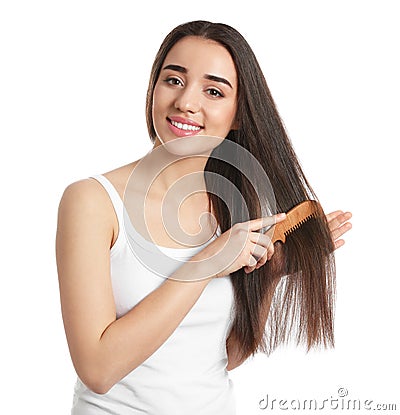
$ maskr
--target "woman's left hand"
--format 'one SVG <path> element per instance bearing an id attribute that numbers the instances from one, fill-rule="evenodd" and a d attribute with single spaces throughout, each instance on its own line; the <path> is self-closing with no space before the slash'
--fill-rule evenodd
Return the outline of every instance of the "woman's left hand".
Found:
<path id="1" fill-rule="evenodd" d="M 335 250 L 344 245 L 345 242 L 344 239 L 339 239 L 343 235 L 352 228 L 352 225 L 349 221 L 352 216 L 351 212 L 344 212 L 340 210 L 332 212 L 326 215 L 326 217 L 333 241 Z"/>
<path id="2" fill-rule="evenodd" d="M 345 240 L 340 238 L 353 227 L 349 221 L 352 216 L 351 212 L 345 212 L 338 210 L 333 212 L 325 215 L 326 217 L 331 234 L 334 245 L 334 249 L 336 250 L 345 244 Z M 266 261 L 263 263 L 257 263 L 257 265 L 251 267 L 249 266 L 244 267 L 245 273 L 247 274 L 251 273 L 255 269 L 260 268 Z M 272 256 L 274 252 L 273 250 L 271 255 L 271 253 L 268 254 L 268 261 Z"/>

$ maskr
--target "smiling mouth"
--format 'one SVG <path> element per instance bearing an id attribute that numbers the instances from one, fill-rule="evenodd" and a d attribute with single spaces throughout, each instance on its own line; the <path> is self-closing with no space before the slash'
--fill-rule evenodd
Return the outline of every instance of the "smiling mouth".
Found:
<path id="1" fill-rule="evenodd" d="M 201 130 L 202 128 L 202 127 L 189 124 L 187 124 L 171 120 L 172 119 L 167 118 L 168 122 L 173 126 L 178 129 L 187 132 L 197 132 Z"/>

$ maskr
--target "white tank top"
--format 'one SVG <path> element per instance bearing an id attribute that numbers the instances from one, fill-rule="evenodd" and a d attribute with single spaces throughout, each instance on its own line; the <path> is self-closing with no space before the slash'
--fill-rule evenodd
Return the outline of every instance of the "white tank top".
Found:
<path id="1" fill-rule="evenodd" d="M 163 345 L 145 361 L 117 383 L 105 394 L 96 394 L 85 386 L 78 377 L 75 388 L 71 415 L 99 415 L 104 414 L 127 415 L 145 414 L 154 415 L 235 415 L 235 402 L 232 381 L 228 378 L 227 365 L 226 340 L 233 318 L 233 290 L 229 276 L 211 280 L 195 304 L 176 329 Z M 153 268 L 144 265 L 149 257 L 154 263 L 161 264 L 160 256 L 164 262 L 162 274 L 169 275 L 184 262 L 198 252 L 220 234 L 220 229 L 206 244 L 192 248 L 175 249 L 155 245 L 138 233 L 129 222 L 123 202 L 115 188 L 105 176 L 97 175 L 92 177 L 101 183 L 109 195 L 114 207 L 119 225 L 119 234 L 110 252 L 112 286 L 118 318 L 125 314 L 147 295 L 166 280 Z M 166 257 L 170 258 L 171 262 L 165 261 Z"/>

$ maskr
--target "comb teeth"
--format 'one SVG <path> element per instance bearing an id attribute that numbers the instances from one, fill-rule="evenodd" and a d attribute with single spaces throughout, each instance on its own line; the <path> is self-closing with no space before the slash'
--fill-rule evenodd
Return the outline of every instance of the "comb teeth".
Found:
<path id="1" fill-rule="evenodd" d="M 285 220 L 276 224 L 274 230 L 272 241 L 274 243 L 279 240 L 285 243 L 286 237 L 294 232 L 311 219 L 322 215 L 323 211 L 320 205 L 317 201 L 311 200 L 306 201 L 302 202 L 294 207 L 288 212 Z"/>
<path id="2" fill-rule="evenodd" d="M 316 214 L 314 213 L 311 214 L 307 216 L 307 217 L 296 224 L 283 233 L 287 236 L 294 232 L 296 230 L 300 228 L 300 227 L 311 219 L 314 218 L 316 218 Z"/>

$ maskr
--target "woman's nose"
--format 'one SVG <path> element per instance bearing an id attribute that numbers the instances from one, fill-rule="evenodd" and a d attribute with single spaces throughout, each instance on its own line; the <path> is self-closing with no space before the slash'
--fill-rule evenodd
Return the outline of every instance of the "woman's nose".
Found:
<path id="1" fill-rule="evenodd" d="M 201 107 L 200 94 L 194 87 L 186 87 L 180 91 L 180 94 L 176 98 L 175 104 L 175 108 L 179 110 L 184 113 L 186 112 L 195 113 L 199 111 Z"/>

